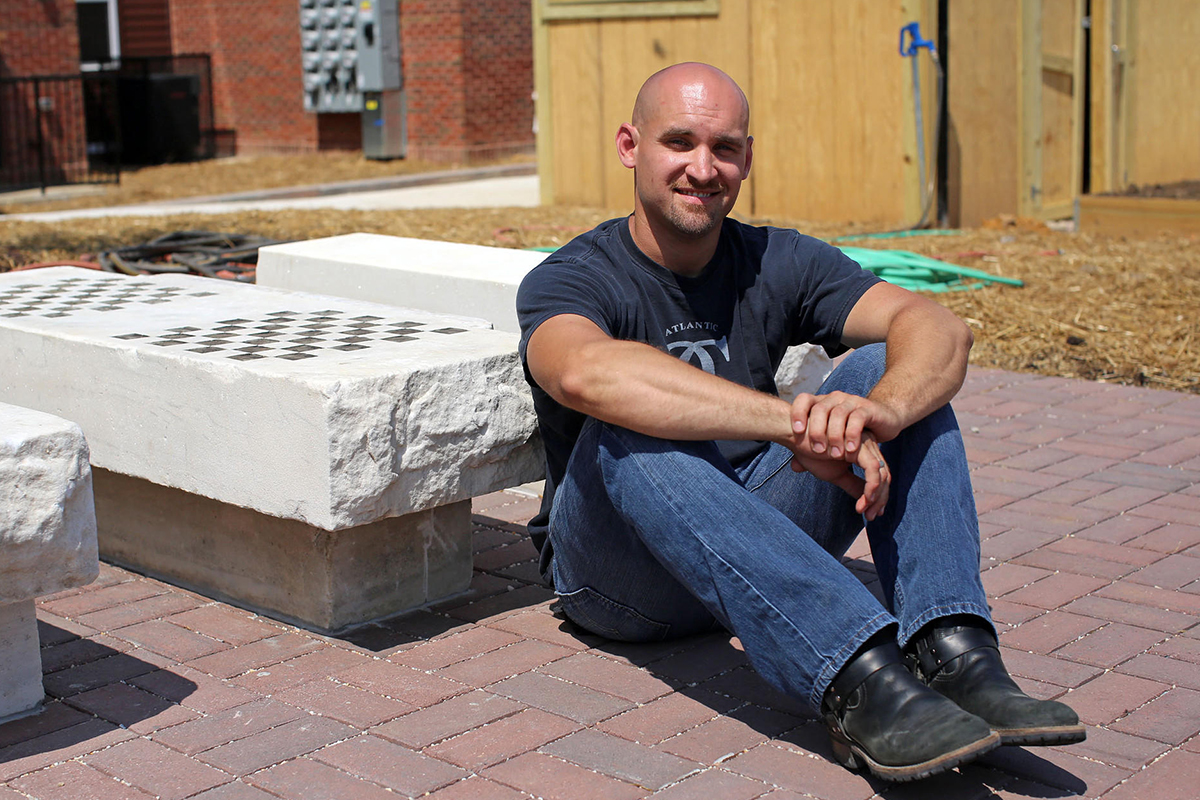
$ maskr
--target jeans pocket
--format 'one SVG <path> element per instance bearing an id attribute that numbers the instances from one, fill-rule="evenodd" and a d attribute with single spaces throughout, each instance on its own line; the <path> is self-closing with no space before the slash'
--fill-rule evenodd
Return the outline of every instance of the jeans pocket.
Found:
<path id="1" fill-rule="evenodd" d="M 590 632 L 618 641 L 633 642 L 648 642 L 665 640 L 670 634 L 670 625 L 650 619 L 632 608 L 612 600 L 589 587 L 585 586 L 575 591 L 558 594 L 564 612 L 571 621 Z"/>

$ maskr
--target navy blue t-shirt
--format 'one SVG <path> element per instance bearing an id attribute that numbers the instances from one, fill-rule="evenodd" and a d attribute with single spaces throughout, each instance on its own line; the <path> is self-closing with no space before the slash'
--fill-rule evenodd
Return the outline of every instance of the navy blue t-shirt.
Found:
<path id="1" fill-rule="evenodd" d="M 878 279 L 834 247 L 790 229 L 749 226 L 726 218 L 717 249 L 710 263 L 694 279 L 678 275 L 653 262 L 638 249 L 631 236 L 627 217 L 607 221 L 552 254 L 524 278 L 517 294 L 517 308 L 521 330 L 520 353 L 524 362 L 528 339 L 541 323 L 561 313 L 585 316 L 613 338 L 646 343 L 722 378 L 775 395 L 774 374 L 788 346 L 805 343 L 821 344 L 832 356 L 845 349 L 840 342 L 844 322 L 857 301 Z M 559 404 L 537 385 L 526 368 L 546 453 L 546 487 L 541 511 L 528 525 L 534 542 L 541 549 L 543 575 L 549 566 L 549 546 L 546 534 L 554 494 L 586 417 Z M 735 465 L 748 461 L 768 444 L 764 442 L 717 442 L 723 454 Z"/>

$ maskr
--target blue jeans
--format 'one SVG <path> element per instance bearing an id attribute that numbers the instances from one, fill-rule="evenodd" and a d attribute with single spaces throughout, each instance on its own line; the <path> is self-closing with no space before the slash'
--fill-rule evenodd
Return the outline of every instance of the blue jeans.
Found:
<path id="1" fill-rule="evenodd" d="M 790 470 L 791 451 L 777 444 L 735 470 L 712 442 L 666 441 L 593 420 L 586 422 L 555 497 L 550 522 L 553 579 L 567 617 L 589 631 L 621 641 L 651 641 L 724 628 L 739 637 L 752 666 L 773 686 L 818 708 L 827 685 L 870 636 L 892 625 L 901 647 L 928 621 L 950 614 L 972 614 L 991 621 L 981 580 L 979 534 L 963 443 L 952 410 L 946 405 L 881 447 L 893 477 L 887 510 L 866 527 L 886 607 L 839 561 L 865 524 L 849 494 L 808 474 Z M 854 351 L 820 389 L 866 395 L 883 373 L 885 349 L 879 344 Z"/>

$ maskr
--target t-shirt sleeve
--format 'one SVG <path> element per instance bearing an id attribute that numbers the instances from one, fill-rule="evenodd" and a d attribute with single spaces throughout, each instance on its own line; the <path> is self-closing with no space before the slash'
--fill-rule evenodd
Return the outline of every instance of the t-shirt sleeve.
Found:
<path id="1" fill-rule="evenodd" d="M 610 336 L 615 336 L 620 305 L 615 300 L 614 288 L 595 271 L 576 261 L 559 259 L 552 256 L 527 274 L 518 288 L 516 304 L 521 334 L 519 351 L 523 360 L 530 336 L 546 320 L 561 314 L 575 314 L 589 319 Z"/>
<path id="2" fill-rule="evenodd" d="M 832 358 L 848 349 L 841 341 L 844 325 L 851 310 L 866 291 L 881 280 L 844 254 L 840 249 L 812 237 L 798 236 L 794 243 L 794 262 L 797 266 L 797 313 L 790 344 L 799 344 L 809 342 L 823 346 Z"/>

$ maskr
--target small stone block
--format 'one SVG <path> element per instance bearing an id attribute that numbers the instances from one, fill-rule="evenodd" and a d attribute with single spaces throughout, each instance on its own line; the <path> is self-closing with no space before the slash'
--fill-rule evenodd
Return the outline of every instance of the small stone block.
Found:
<path id="1" fill-rule="evenodd" d="M 21 601 L 88 584 L 98 575 L 98 566 L 92 484 L 88 446 L 78 425 L 48 414 L 0 403 L 0 604 Z"/>

